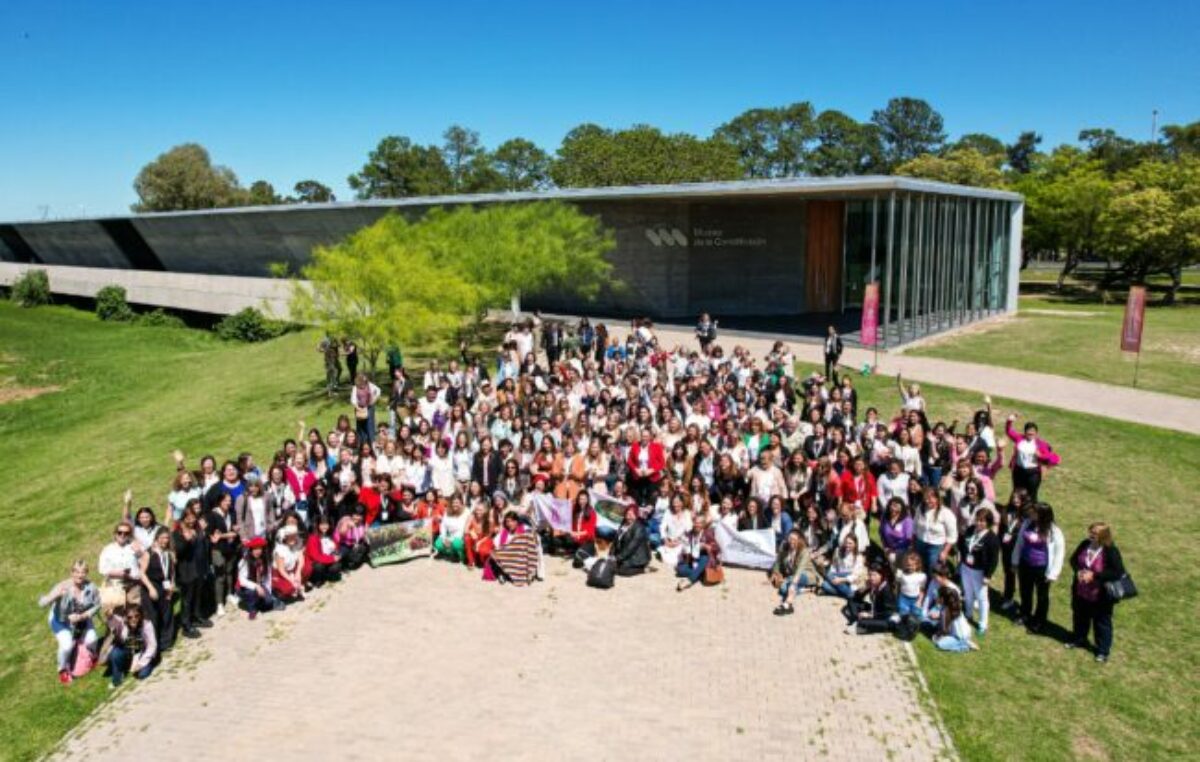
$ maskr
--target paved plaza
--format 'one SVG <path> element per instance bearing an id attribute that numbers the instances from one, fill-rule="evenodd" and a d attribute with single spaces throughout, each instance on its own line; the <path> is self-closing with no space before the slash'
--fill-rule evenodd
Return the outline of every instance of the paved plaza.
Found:
<path id="1" fill-rule="evenodd" d="M 612 591 L 586 589 L 582 574 L 556 558 L 548 561 L 545 581 L 524 589 L 485 583 L 461 566 L 423 560 L 358 573 L 334 588 L 316 591 L 306 603 L 250 623 L 242 613 L 225 617 L 199 641 L 182 643 L 150 680 L 124 688 L 60 746 L 54 759 L 123 760 L 170 757 L 196 759 L 483 759 L 592 760 L 625 759 L 765 759 L 928 760 L 952 755 L 927 708 L 903 645 L 888 636 L 858 637 L 844 634 L 837 600 L 803 597 L 793 617 L 773 617 L 774 598 L 762 572 L 729 569 L 725 585 L 677 593 L 667 570 L 619 581 Z"/>

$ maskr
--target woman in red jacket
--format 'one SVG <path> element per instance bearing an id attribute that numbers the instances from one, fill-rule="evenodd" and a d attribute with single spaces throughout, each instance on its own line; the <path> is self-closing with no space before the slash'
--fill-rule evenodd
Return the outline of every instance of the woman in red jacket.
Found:
<path id="1" fill-rule="evenodd" d="M 333 528 L 328 515 L 321 515 L 317 520 L 315 531 L 308 536 L 304 553 L 311 570 L 310 582 L 319 588 L 326 582 L 335 582 L 341 579 L 340 564 L 337 552 L 337 544 L 332 535 Z"/>
<path id="2" fill-rule="evenodd" d="M 875 479 L 867 467 L 865 459 L 862 455 L 857 455 L 852 460 L 849 469 L 840 476 L 840 495 L 842 503 L 851 503 L 865 515 L 867 522 L 877 511 L 877 495 Z"/>
<path id="3" fill-rule="evenodd" d="M 651 439 L 651 430 L 645 427 L 641 429 L 639 441 L 634 443 L 630 448 L 627 463 L 629 470 L 630 489 L 638 505 L 649 505 L 657 495 L 658 485 L 664 475 L 666 460 L 662 444 Z"/>

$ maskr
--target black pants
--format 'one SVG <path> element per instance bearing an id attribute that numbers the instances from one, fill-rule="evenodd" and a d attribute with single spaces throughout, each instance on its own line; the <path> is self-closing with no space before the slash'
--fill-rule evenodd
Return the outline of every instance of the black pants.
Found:
<path id="1" fill-rule="evenodd" d="M 616 572 L 617 575 L 625 577 L 640 575 L 645 572 L 646 566 L 637 566 L 630 564 L 618 562 Z"/>
<path id="2" fill-rule="evenodd" d="M 1049 602 L 1049 582 L 1046 578 L 1046 568 L 1018 565 L 1018 576 L 1020 592 L 1020 613 L 1026 624 L 1032 630 L 1038 630 L 1045 624 L 1048 616 Z M 1036 591 L 1037 601 L 1036 606 L 1032 603 Z"/>
<path id="3" fill-rule="evenodd" d="M 1010 544 L 1001 546 L 1001 557 L 1003 569 L 1003 591 L 1002 598 L 1005 603 L 1011 602 L 1014 598 L 1016 586 L 1016 573 L 1014 565 L 1011 559 L 1012 554 L 1013 544 Z"/>
<path id="4" fill-rule="evenodd" d="M 159 585 L 155 585 L 155 591 L 158 596 L 157 600 L 152 599 L 147 592 L 143 594 L 143 607 L 146 611 L 147 617 L 151 620 L 154 627 L 157 641 L 160 651 L 170 648 L 174 641 L 174 622 L 173 609 L 174 599 L 167 597 L 164 589 Z"/>
<path id="5" fill-rule="evenodd" d="M 841 355 L 833 354 L 824 354 L 824 367 L 826 379 L 833 379 L 836 369 Z"/>
<path id="6" fill-rule="evenodd" d="M 639 506 L 651 505 L 655 500 L 658 494 L 659 488 L 659 484 L 648 478 L 630 478 L 630 493 Z"/>
<path id="7" fill-rule="evenodd" d="M 857 631 L 861 634 L 869 634 L 889 632 L 895 630 L 895 625 L 890 618 L 877 618 L 869 617 L 864 619 L 859 619 L 857 623 Z"/>
<path id="8" fill-rule="evenodd" d="M 179 625 L 184 629 L 192 629 L 200 619 L 199 610 L 200 579 L 186 582 L 180 581 L 178 587 L 181 603 L 179 618 Z"/>
<path id="9" fill-rule="evenodd" d="M 328 582 L 334 582 L 340 580 L 341 574 L 340 565 L 336 560 L 332 563 L 328 564 L 313 562 L 310 577 L 310 582 L 316 586 L 320 586 Z"/>
<path id="10" fill-rule="evenodd" d="M 1014 489 L 1019 488 L 1024 488 L 1028 493 L 1032 501 L 1036 502 L 1038 499 L 1038 494 L 1042 478 L 1041 470 L 1039 468 L 1029 469 L 1018 467 L 1014 467 L 1012 473 L 1013 483 Z"/>
<path id="11" fill-rule="evenodd" d="M 1096 654 L 1107 657 L 1111 651 L 1113 636 L 1113 602 L 1109 600 L 1089 601 L 1074 595 L 1072 601 L 1074 639 L 1081 644 L 1087 640 L 1089 629 L 1094 630 L 1096 650 Z"/>

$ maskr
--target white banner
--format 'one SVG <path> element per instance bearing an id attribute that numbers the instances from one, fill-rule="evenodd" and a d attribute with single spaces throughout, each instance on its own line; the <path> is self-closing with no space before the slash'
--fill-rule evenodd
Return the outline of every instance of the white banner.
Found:
<path id="1" fill-rule="evenodd" d="M 775 548 L 775 532 L 770 529 L 735 531 L 722 522 L 718 521 L 714 524 L 715 533 L 721 552 L 722 564 L 768 570 L 772 568 L 776 557 Z"/>
<path id="2" fill-rule="evenodd" d="M 545 524 L 555 531 L 570 532 L 572 528 L 572 508 L 569 500 L 554 497 L 548 494 L 535 493 L 532 497 L 532 503 L 539 518 L 539 522 Z"/>

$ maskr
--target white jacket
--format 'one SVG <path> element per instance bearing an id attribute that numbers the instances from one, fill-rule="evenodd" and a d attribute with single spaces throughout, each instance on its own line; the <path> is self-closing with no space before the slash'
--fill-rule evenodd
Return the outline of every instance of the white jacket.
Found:
<path id="1" fill-rule="evenodd" d="M 1056 524 L 1051 527 L 1050 535 L 1047 545 L 1048 562 L 1046 573 L 1047 580 L 1051 582 L 1056 581 L 1062 570 L 1065 554 L 1065 537 Z M 1014 566 L 1019 564 L 1026 531 L 1031 527 L 1032 522 L 1025 520 L 1018 531 L 1011 557 L 1011 561 Z"/>

